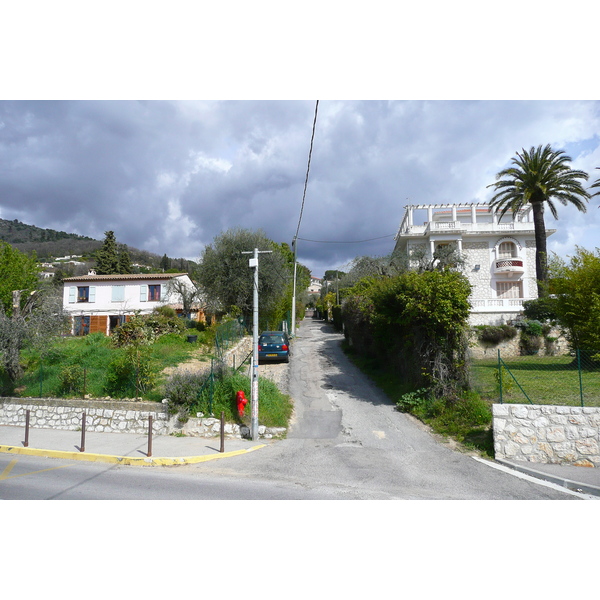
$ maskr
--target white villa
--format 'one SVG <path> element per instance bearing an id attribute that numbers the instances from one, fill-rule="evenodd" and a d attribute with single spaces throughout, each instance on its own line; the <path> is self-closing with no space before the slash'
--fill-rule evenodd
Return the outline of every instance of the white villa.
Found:
<path id="1" fill-rule="evenodd" d="M 307 291 L 309 292 L 307 293 L 316 293 L 316 294 L 320 293 L 323 283 L 322 284 L 322 279 L 317 277 L 311 276 L 311 281 Z"/>
<path id="2" fill-rule="evenodd" d="M 437 247 L 454 243 L 465 262 L 463 271 L 473 286 L 470 300 L 472 307 L 470 325 L 493 325 L 502 324 L 514 319 L 521 312 L 523 301 L 537 298 L 534 225 L 529 205 L 513 216 L 510 210 L 502 217 L 486 203 L 468 203 L 466 204 L 408 205 L 396 236 L 395 250 L 408 251 L 423 246 L 431 257 Z M 548 229 L 546 235 L 551 235 L 556 230 Z"/>
<path id="3" fill-rule="evenodd" d="M 184 315 L 181 296 L 171 289 L 170 282 L 179 281 L 186 287 L 193 288 L 193 284 L 188 275 L 184 273 L 110 275 L 97 275 L 92 271 L 88 275 L 64 278 L 63 306 L 72 318 L 72 334 L 77 335 L 99 332 L 109 334 L 116 327 L 138 311 L 142 314 L 149 314 L 156 308 L 163 305 L 172 306 L 179 314 L 198 320 L 202 317 L 202 311 L 196 308 L 192 315 Z"/>

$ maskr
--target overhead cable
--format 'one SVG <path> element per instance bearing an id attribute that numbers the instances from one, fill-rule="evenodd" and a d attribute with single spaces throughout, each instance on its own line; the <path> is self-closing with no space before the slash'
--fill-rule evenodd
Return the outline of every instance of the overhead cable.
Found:
<path id="1" fill-rule="evenodd" d="M 305 180 L 303 195 L 300 214 L 298 223 L 296 233 L 294 237 L 293 244 L 295 245 L 296 238 L 298 240 L 298 235 L 302 218 L 305 201 L 307 187 L 309 175 L 311 159 L 313 147 L 313 143 L 315 134 L 317 117 L 318 107 L 319 102 L 317 99 L 316 103 L 312 131 L 309 153 L 308 160 L 307 170 Z"/>
<path id="2" fill-rule="evenodd" d="M 302 238 L 296 238 L 302 241 L 317 243 L 340 244 L 344 244 L 363 243 L 377 240 L 392 237 L 393 237 L 397 234 L 391 234 L 383 236 L 363 240 L 343 241 L 327 241 L 313 240 Z"/>

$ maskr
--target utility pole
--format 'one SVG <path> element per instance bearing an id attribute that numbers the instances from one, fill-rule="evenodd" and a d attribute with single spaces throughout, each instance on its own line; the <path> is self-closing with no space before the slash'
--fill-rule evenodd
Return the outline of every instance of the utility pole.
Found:
<path id="1" fill-rule="evenodd" d="M 296 290 L 297 268 L 296 253 L 297 237 L 292 242 L 294 261 L 293 286 L 292 302 L 291 317 L 291 335 L 294 336 L 295 335 L 296 321 Z"/>
<path id="2" fill-rule="evenodd" d="M 253 254 L 253 258 L 249 259 L 249 267 L 254 269 L 253 296 L 253 330 L 252 363 L 251 396 L 251 436 L 253 441 L 258 440 L 259 389 L 258 384 L 258 380 L 259 376 L 258 371 L 258 326 L 259 306 L 258 285 L 259 281 L 258 270 L 259 265 L 258 256 L 259 253 L 270 253 L 273 251 L 259 251 L 256 247 L 253 252 L 242 252 L 242 254 Z"/>

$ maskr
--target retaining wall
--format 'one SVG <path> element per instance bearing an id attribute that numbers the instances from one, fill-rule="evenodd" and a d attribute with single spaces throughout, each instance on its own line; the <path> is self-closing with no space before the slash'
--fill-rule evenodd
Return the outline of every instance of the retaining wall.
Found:
<path id="1" fill-rule="evenodd" d="M 585 407 L 509 404 L 493 404 L 493 429 L 495 456 L 502 459 L 535 463 L 558 464 L 568 464 L 577 466 L 600 467 L 600 407 Z"/>
<path id="2" fill-rule="evenodd" d="M 70 430 L 80 430 L 82 423 L 82 412 L 86 411 L 86 431 L 113 433 L 125 433 L 148 434 L 149 416 L 153 417 L 153 435 L 168 435 L 174 433 L 207 438 L 220 436 L 220 419 L 212 417 L 191 418 L 184 424 L 179 422 L 176 416 L 171 417 L 166 413 L 164 404 L 141 402 L 121 402 L 117 401 L 16 398 L 0 398 L 0 425 L 25 427 L 26 411 L 30 410 L 30 427 Z M 249 427 L 235 423 L 225 423 L 224 428 L 225 436 L 237 438 L 249 437 Z M 284 435 L 286 428 L 270 428 L 259 426 L 258 435 L 266 439 Z"/>

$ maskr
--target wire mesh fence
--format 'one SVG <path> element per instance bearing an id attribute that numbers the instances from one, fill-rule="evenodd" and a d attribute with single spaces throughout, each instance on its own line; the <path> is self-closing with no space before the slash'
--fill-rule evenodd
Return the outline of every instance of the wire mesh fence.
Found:
<path id="1" fill-rule="evenodd" d="M 473 360 L 471 364 L 471 377 L 473 387 L 485 397 L 500 403 L 518 403 L 574 406 L 600 406 L 600 363 L 591 359 L 589 355 L 578 350 L 562 356 L 502 356 L 500 350 L 494 359 Z"/>
<path id="2" fill-rule="evenodd" d="M 243 338 L 246 333 L 247 329 L 244 319 L 240 318 L 239 319 L 228 321 L 218 326 L 215 335 L 215 355 L 218 359 L 222 360 L 226 351 L 235 345 L 239 340 Z"/>

